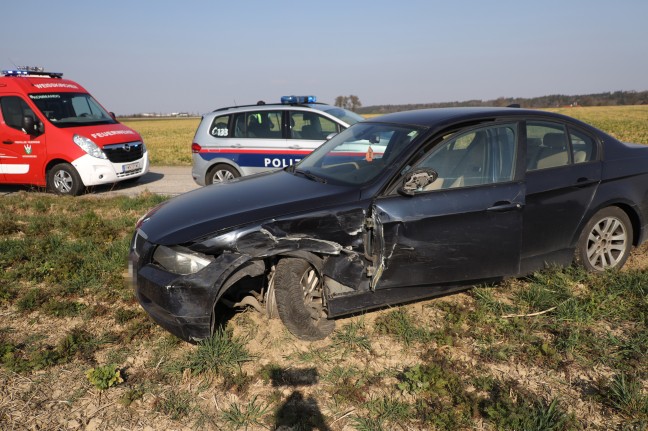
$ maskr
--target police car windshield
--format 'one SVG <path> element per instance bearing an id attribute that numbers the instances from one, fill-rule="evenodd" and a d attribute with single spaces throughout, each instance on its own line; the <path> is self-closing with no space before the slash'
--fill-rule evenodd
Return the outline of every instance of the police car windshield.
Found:
<path id="1" fill-rule="evenodd" d="M 61 128 L 87 125 L 112 124 L 117 123 L 108 112 L 106 112 L 88 93 L 77 93 L 64 92 L 60 93 L 37 93 L 28 95 L 43 115 L 54 125 Z"/>
<path id="2" fill-rule="evenodd" d="M 363 117 L 353 112 L 339 107 L 327 105 L 317 104 L 318 105 L 311 104 L 310 107 L 323 111 L 327 113 L 336 117 L 349 125 L 352 125 L 365 119 Z"/>
<path id="3" fill-rule="evenodd" d="M 362 122 L 354 125 L 323 144 L 298 164 L 292 171 L 296 173 L 301 172 L 322 179 L 322 182 L 343 185 L 363 185 L 372 181 L 388 169 L 395 167 L 400 154 L 404 151 L 415 138 L 421 134 L 423 129 L 419 128 L 389 124 L 371 123 Z"/>

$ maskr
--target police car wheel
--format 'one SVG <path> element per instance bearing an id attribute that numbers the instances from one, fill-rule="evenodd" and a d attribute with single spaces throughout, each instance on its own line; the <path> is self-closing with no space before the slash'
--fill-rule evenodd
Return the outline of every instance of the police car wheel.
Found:
<path id="1" fill-rule="evenodd" d="M 236 178 L 240 177 L 240 173 L 234 168 L 224 164 L 216 165 L 210 169 L 207 175 L 206 180 L 207 185 L 212 184 L 226 182 Z"/>
<path id="2" fill-rule="evenodd" d="M 57 194 L 75 196 L 79 195 L 84 188 L 81 178 L 74 167 L 67 163 L 59 163 L 50 169 L 47 176 L 47 183 L 49 190 Z"/>
<path id="3" fill-rule="evenodd" d="M 284 258 L 276 265 L 275 282 L 275 296 L 277 311 L 281 320 L 288 330 L 299 339 L 310 341 L 325 339 L 335 328 L 335 321 L 328 320 L 326 311 L 323 304 L 323 294 L 320 276 L 310 263 L 305 260 L 296 258 Z"/>

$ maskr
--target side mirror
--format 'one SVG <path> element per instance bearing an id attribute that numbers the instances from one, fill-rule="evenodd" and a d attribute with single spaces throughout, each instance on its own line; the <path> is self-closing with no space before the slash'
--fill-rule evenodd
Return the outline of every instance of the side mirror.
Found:
<path id="1" fill-rule="evenodd" d="M 403 180 L 403 185 L 398 190 L 399 193 L 406 196 L 414 196 L 417 191 L 421 191 L 428 185 L 434 182 L 438 177 L 438 173 L 431 169 L 416 169 L 406 174 Z"/>
<path id="2" fill-rule="evenodd" d="M 109 112 L 109 114 L 113 120 L 117 121 L 116 116 L 114 112 Z"/>
<path id="3" fill-rule="evenodd" d="M 329 134 L 326 137 L 326 139 L 327 141 L 331 139 L 332 138 L 338 134 L 334 132 Z"/>

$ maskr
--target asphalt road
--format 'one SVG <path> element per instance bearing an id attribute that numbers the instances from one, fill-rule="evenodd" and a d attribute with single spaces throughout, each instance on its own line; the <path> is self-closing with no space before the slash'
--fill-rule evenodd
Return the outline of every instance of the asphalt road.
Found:
<path id="1" fill-rule="evenodd" d="M 152 166 L 147 174 L 141 177 L 137 182 L 131 183 L 118 182 L 120 183 L 99 186 L 95 186 L 89 189 L 88 194 L 92 195 L 109 197 L 122 195 L 135 196 L 145 192 L 174 196 L 201 187 L 193 181 L 191 174 L 191 167 Z M 0 184 L 0 196 L 5 195 L 9 195 L 23 190 L 31 192 L 43 192 L 44 190 L 35 187 Z"/>

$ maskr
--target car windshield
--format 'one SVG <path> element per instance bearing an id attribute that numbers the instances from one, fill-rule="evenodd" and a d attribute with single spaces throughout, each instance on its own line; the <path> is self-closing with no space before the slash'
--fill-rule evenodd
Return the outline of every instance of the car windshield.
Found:
<path id="1" fill-rule="evenodd" d="M 62 93 L 44 93 L 30 94 L 29 96 L 34 103 L 44 116 L 54 125 L 61 128 L 86 125 L 114 124 L 116 122 L 109 113 L 104 110 L 88 93 L 76 93 L 64 92 Z"/>
<path id="2" fill-rule="evenodd" d="M 346 123 L 352 125 L 365 119 L 363 117 L 351 111 L 339 107 L 317 104 L 319 105 L 308 105 L 314 108 L 320 110 L 332 115 Z"/>
<path id="3" fill-rule="evenodd" d="M 293 168 L 289 170 L 296 175 L 302 175 L 310 179 L 322 182 L 343 185 L 362 185 L 371 182 L 387 169 L 393 166 L 398 157 L 423 130 L 419 128 L 398 126 L 391 124 L 369 123 L 362 122 L 354 125 L 323 144 Z"/>

